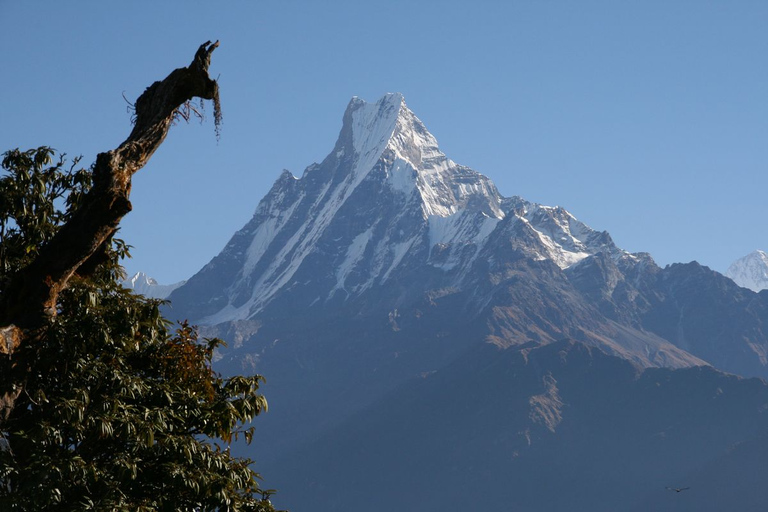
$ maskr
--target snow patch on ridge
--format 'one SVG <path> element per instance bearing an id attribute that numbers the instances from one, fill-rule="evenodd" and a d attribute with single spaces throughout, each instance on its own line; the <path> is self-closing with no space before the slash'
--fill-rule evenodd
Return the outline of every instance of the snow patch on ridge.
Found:
<path id="1" fill-rule="evenodd" d="M 428 218 L 430 246 L 440 244 L 480 242 L 493 230 L 499 219 L 485 217 L 483 223 L 478 230 L 472 216 L 466 214 L 466 212 L 461 212 L 456 214 L 448 216 L 443 216 L 433 215 Z"/>
<path id="2" fill-rule="evenodd" d="M 403 193 L 407 195 L 412 192 L 416 184 L 415 177 L 417 173 L 410 162 L 401 158 L 397 158 L 393 163 L 391 168 L 388 172 L 388 181 L 392 189 Z"/>
<path id="3" fill-rule="evenodd" d="M 447 257 L 441 258 L 438 262 L 433 261 L 432 265 L 445 270 L 451 270 L 462 261 L 462 250 L 469 245 L 474 245 L 475 249 L 474 254 L 467 263 L 471 264 L 488 237 L 497 225 L 500 219 L 481 214 L 462 211 L 455 214 L 447 216 L 432 215 L 428 217 L 429 241 L 431 251 L 436 248 L 450 251 Z"/>
<path id="4" fill-rule="evenodd" d="M 265 253 L 277 234 L 290 219 L 298 204 L 300 204 L 302 196 L 290 206 L 288 210 L 271 212 L 270 217 L 266 220 L 260 223 L 252 235 L 253 237 L 246 254 L 246 259 L 243 269 L 244 274 L 250 273 Z"/>
<path id="5" fill-rule="evenodd" d="M 566 269 L 593 254 L 604 251 L 609 252 L 614 259 L 628 256 L 634 258 L 631 254 L 616 247 L 613 243 L 602 238 L 600 234 L 575 218 L 571 213 L 559 206 L 553 207 L 528 202 L 521 216 L 522 220 L 526 221 L 537 234 L 547 250 L 547 254 L 540 255 L 541 259 L 552 259 L 561 269 Z"/>
<path id="6" fill-rule="evenodd" d="M 371 239 L 373 231 L 373 226 L 368 229 L 354 238 L 348 249 L 344 260 L 338 268 L 336 272 L 336 276 L 337 282 L 335 286 L 331 291 L 331 296 L 338 288 L 346 291 L 345 282 L 348 276 L 358 262 L 362 259 L 367 246 Z"/>
<path id="7" fill-rule="evenodd" d="M 383 275 L 381 281 L 383 283 L 388 279 L 391 273 L 401 262 L 410 249 L 416 241 L 418 237 L 415 237 L 405 241 L 395 244 L 390 247 L 390 254 L 392 257 L 391 263 Z"/>

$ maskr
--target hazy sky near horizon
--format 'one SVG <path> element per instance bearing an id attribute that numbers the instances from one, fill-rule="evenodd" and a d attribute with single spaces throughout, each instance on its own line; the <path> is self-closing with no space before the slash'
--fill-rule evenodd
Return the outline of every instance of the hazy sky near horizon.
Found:
<path id="1" fill-rule="evenodd" d="M 212 121 L 177 125 L 147 166 L 133 179 L 133 212 L 123 221 L 120 236 L 133 246 L 133 259 L 124 263 L 130 274 L 141 269 L 166 284 L 190 277 L 220 251 L 232 235 L 249 220 L 261 199 L 285 167 L 300 177 L 305 167 L 321 160 L 333 149 L 344 109 L 353 95 L 374 102 L 386 92 L 402 92 L 408 105 L 436 137 L 448 157 L 491 177 L 503 195 L 564 207 L 595 229 L 607 230 L 622 249 L 650 252 L 660 265 L 696 260 L 717 270 L 754 249 L 768 250 L 768 1 L 471 1 L 353 1 L 151 2 L 19 2 L 0 0 L 2 92 L 0 96 L 0 150 L 48 145 L 91 163 L 97 153 L 116 147 L 131 131 L 124 96 L 133 102 L 148 85 L 189 62 L 200 43 L 218 38 L 222 45 L 214 52 L 211 74 L 220 80 L 224 121 L 220 142 L 216 140 Z"/>

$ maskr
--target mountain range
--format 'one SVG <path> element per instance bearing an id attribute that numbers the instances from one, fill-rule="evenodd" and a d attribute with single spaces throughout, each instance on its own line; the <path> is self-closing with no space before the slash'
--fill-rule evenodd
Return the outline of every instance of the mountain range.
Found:
<path id="1" fill-rule="evenodd" d="M 753 454 L 768 450 L 768 332 L 768 292 L 756 293 L 695 262 L 659 267 L 648 253 L 630 253 L 616 246 L 608 233 L 590 228 L 566 210 L 502 195 L 486 176 L 450 160 L 399 94 L 388 94 L 373 104 L 354 97 L 345 111 L 337 144 L 323 162 L 309 165 L 300 178 L 285 170 L 256 208 L 255 214 L 214 259 L 170 295 L 169 317 L 192 319 L 206 335 L 223 337 L 230 346 L 218 354 L 217 367 L 224 373 L 253 371 L 266 375 L 270 413 L 255 422 L 261 442 L 253 453 L 269 486 L 280 489 L 279 504 L 294 510 L 481 510 L 648 510 L 721 510 L 724 498 L 732 510 L 753 510 L 766 497 L 761 485 L 737 492 L 746 482 L 766 480 L 768 466 Z M 690 493 L 670 493 L 665 486 L 689 486 Z"/>

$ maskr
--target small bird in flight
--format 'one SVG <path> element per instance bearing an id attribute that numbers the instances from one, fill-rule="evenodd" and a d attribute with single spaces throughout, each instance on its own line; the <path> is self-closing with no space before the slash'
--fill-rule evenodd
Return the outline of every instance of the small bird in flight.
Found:
<path id="1" fill-rule="evenodd" d="M 666 487 L 667 490 L 673 491 L 678 493 L 687 490 L 691 488 L 689 487 L 677 488 L 675 487 Z"/>

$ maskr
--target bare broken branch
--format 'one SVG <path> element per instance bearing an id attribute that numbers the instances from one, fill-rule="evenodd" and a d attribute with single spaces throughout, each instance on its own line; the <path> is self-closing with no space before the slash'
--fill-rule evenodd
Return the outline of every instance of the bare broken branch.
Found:
<path id="1" fill-rule="evenodd" d="M 56 301 L 59 293 L 66 285 L 71 276 L 114 234 L 121 219 L 131 210 L 130 195 L 132 175 L 144 166 L 166 137 L 178 108 L 195 97 L 211 100 L 218 98 L 218 84 L 207 75 L 212 52 L 219 46 L 219 42 L 212 43 L 208 41 L 198 49 L 191 64 L 187 67 L 174 70 L 163 80 L 152 83 L 136 101 L 136 121 L 129 136 L 118 148 L 98 155 L 94 168 L 94 184 L 80 208 L 47 245 L 41 249 L 39 256 L 13 278 L 0 302 L 0 325 L 15 325 L 26 330 L 39 327 L 51 316 L 56 314 Z"/>

